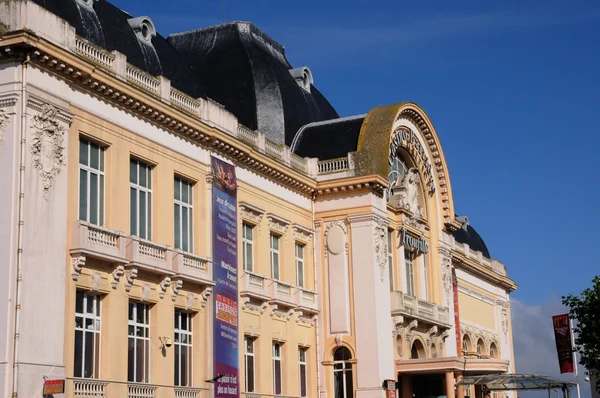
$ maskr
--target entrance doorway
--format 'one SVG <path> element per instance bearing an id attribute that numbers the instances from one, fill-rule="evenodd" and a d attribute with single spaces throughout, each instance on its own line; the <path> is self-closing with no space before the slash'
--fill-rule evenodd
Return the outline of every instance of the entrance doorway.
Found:
<path id="1" fill-rule="evenodd" d="M 446 397 L 445 384 L 445 379 L 444 374 L 434 374 L 430 375 L 414 375 L 411 380 L 413 397 L 408 398 L 435 398 Z"/>

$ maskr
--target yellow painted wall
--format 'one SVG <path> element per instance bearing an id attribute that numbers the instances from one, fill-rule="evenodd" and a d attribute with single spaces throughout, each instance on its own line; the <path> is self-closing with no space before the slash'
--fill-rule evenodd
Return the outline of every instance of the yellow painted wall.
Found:
<path id="1" fill-rule="evenodd" d="M 460 318 L 468 322 L 483 326 L 483 327 L 494 330 L 496 329 L 495 316 L 495 308 L 494 306 L 476 298 L 467 295 L 459 291 L 459 306 Z"/>

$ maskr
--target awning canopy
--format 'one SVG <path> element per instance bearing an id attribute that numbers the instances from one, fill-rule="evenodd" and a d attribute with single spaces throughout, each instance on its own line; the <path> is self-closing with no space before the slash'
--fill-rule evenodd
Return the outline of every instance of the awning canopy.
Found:
<path id="1" fill-rule="evenodd" d="M 564 387 L 569 389 L 575 386 L 575 382 L 561 380 L 551 377 L 542 375 L 520 374 L 497 374 L 491 375 L 472 376 L 466 376 L 455 385 L 478 385 L 485 386 L 488 390 L 493 391 L 522 390 L 559 390 Z"/>

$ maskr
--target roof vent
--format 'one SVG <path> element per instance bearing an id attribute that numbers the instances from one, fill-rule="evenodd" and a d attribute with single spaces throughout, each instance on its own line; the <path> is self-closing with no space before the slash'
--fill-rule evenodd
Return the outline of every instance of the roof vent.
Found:
<path id="1" fill-rule="evenodd" d="M 462 224 L 462 228 L 466 231 L 468 226 L 469 226 L 469 221 L 467 216 L 457 216 L 456 219 L 458 221 Z"/>
<path id="2" fill-rule="evenodd" d="M 142 17 L 132 18 L 127 21 L 136 34 L 139 40 L 147 44 L 151 44 L 151 40 L 156 36 L 156 30 L 153 23 L 149 17 L 144 16 Z M 86 0 L 79 0 L 84 1 Z"/>
<path id="3" fill-rule="evenodd" d="M 301 68 L 296 68 L 289 71 L 294 79 L 296 80 L 297 84 L 305 90 L 310 93 L 310 87 L 314 82 L 312 73 L 308 67 L 299 67 Z"/>

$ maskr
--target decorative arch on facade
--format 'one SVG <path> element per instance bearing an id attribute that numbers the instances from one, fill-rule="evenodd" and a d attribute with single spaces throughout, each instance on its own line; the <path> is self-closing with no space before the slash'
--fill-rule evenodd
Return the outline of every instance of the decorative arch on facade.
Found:
<path id="1" fill-rule="evenodd" d="M 412 342 L 410 348 L 410 359 L 423 359 L 427 357 L 427 355 L 424 342 L 418 337 L 415 337 Z"/>
<path id="2" fill-rule="evenodd" d="M 489 352 L 489 356 L 492 358 L 499 358 L 499 352 L 497 346 L 495 342 L 492 342 L 490 345 Z"/>
<path id="3" fill-rule="evenodd" d="M 347 349 L 350 353 L 352 361 L 356 359 L 356 353 L 353 347 L 349 344 L 343 341 L 342 341 L 340 345 L 336 344 L 335 342 L 331 344 L 325 352 L 326 352 L 325 362 L 326 361 L 334 361 L 335 352 L 339 349 L 343 347 Z"/>
<path id="4" fill-rule="evenodd" d="M 453 223 L 455 216 L 450 178 L 446 161 L 441 146 L 439 138 L 429 118 L 421 107 L 413 103 L 407 102 L 376 108 L 370 111 L 365 118 L 359 135 L 357 151 L 357 164 L 362 174 L 376 173 L 387 179 L 389 166 L 388 161 L 396 122 L 403 117 L 412 122 L 424 140 L 424 151 L 430 159 L 431 175 L 435 180 L 436 194 L 439 199 L 438 204 L 443 223 Z"/>
<path id="5" fill-rule="evenodd" d="M 479 338 L 477 341 L 477 347 L 476 345 L 477 354 L 480 355 L 484 355 L 486 354 L 485 345 L 483 339 Z"/>
<path id="6" fill-rule="evenodd" d="M 471 352 L 473 351 L 472 342 L 470 336 L 466 333 L 464 333 L 462 339 L 462 348 L 463 352 Z"/>

